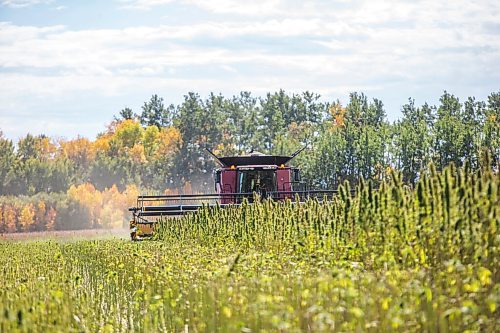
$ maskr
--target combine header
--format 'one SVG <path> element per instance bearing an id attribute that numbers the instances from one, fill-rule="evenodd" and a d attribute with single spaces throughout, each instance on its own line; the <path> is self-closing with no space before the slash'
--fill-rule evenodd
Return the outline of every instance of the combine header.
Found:
<path id="1" fill-rule="evenodd" d="M 256 195 L 263 199 L 282 200 L 299 198 L 300 201 L 316 197 L 320 198 L 331 197 L 337 192 L 333 190 L 308 190 L 298 168 L 289 166 L 288 163 L 304 149 L 303 148 L 288 156 L 266 155 L 256 152 L 243 156 L 219 157 L 207 149 L 221 167 L 214 171 L 215 193 L 211 194 L 154 195 L 142 195 L 138 197 L 136 206 L 128 209 L 132 212 L 133 218 L 130 224 L 132 241 L 151 237 L 154 233 L 156 223 L 162 218 L 172 216 L 179 216 L 190 213 L 194 213 L 203 206 L 211 207 L 216 205 L 223 208 L 231 206 L 236 206 L 242 203 L 245 198 L 251 204 Z"/>

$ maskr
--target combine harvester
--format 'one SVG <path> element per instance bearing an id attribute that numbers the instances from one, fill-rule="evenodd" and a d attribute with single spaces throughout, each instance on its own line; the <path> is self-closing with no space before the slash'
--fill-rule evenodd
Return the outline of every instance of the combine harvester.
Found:
<path id="1" fill-rule="evenodd" d="M 246 199 L 248 203 L 252 203 L 256 195 L 261 198 L 281 201 L 287 199 L 304 201 L 310 198 L 330 198 L 338 191 L 332 190 L 308 190 L 306 184 L 302 181 L 299 169 L 288 165 L 292 159 L 305 149 L 305 147 L 288 156 L 266 155 L 256 152 L 243 156 L 219 157 L 207 149 L 221 167 L 214 171 L 215 193 L 209 194 L 155 195 L 142 195 L 138 197 L 136 207 L 128 208 L 132 213 L 132 219 L 130 223 L 131 235 L 132 240 L 138 240 L 152 237 L 157 223 L 165 217 L 181 216 L 185 214 L 194 213 L 203 206 L 213 207 L 218 206 L 222 208 L 238 206 Z"/>

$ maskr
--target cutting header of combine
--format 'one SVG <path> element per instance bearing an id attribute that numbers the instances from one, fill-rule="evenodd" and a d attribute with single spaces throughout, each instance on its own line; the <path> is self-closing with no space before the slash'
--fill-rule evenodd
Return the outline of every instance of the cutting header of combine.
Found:
<path id="1" fill-rule="evenodd" d="M 253 152 L 247 155 L 239 156 L 218 157 L 214 153 L 207 149 L 208 152 L 220 166 L 214 171 L 215 193 L 205 194 L 157 195 L 144 195 L 138 196 L 137 205 L 128 209 L 132 212 L 132 218 L 130 222 L 131 236 L 132 240 L 138 240 L 153 237 L 156 224 L 167 217 L 173 217 L 196 212 L 202 207 L 213 207 L 217 206 L 223 208 L 239 206 L 245 199 L 250 205 L 256 197 L 281 201 L 289 199 L 301 202 L 311 198 L 330 198 L 338 191 L 334 190 L 309 190 L 301 177 L 300 168 L 289 166 L 290 161 L 306 148 L 303 147 L 289 156 L 267 155 L 257 152 Z"/>

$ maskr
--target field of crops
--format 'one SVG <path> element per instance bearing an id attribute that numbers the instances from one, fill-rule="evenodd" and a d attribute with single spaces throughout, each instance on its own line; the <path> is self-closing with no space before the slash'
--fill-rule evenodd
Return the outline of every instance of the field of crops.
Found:
<path id="1" fill-rule="evenodd" d="M 359 184 L 353 196 L 348 186 L 341 187 L 339 195 L 329 202 L 310 201 L 304 204 L 289 202 L 266 202 L 223 210 L 204 210 L 199 214 L 164 221 L 156 241 L 135 243 L 121 239 L 72 241 L 1 241 L 0 332 L 56 331 L 65 332 L 157 332 L 305 332 L 358 331 L 381 332 L 395 331 L 460 332 L 467 331 L 493 332 L 500 326 L 499 305 L 500 300 L 499 265 L 499 174 L 486 167 L 475 173 L 450 167 L 439 173 L 432 169 L 422 176 L 414 190 L 404 185 L 397 173 L 375 190 L 370 183 Z"/>

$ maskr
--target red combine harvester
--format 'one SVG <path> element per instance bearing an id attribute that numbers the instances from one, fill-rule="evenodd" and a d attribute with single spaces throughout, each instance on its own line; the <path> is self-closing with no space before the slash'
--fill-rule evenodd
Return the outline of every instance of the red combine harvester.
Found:
<path id="1" fill-rule="evenodd" d="M 160 219 L 171 216 L 179 216 L 190 213 L 194 213 L 203 206 L 235 207 L 245 201 L 252 203 L 256 195 L 263 199 L 282 200 L 288 199 L 304 201 L 310 198 L 330 198 L 337 192 L 333 190 L 308 190 L 301 178 L 300 170 L 287 164 L 305 148 L 305 147 L 288 156 L 265 155 L 257 152 L 242 156 L 219 157 L 207 149 L 221 167 L 214 171 L 215 187 L 215 193 L 211 194 L 154 195 L 142 195 L 138 197 L 136 206 L 128 209 L 132 212 L 133 218 L 130 224 L 132 241 L 151 237 L 154 233 L 155 226 Z"/>

